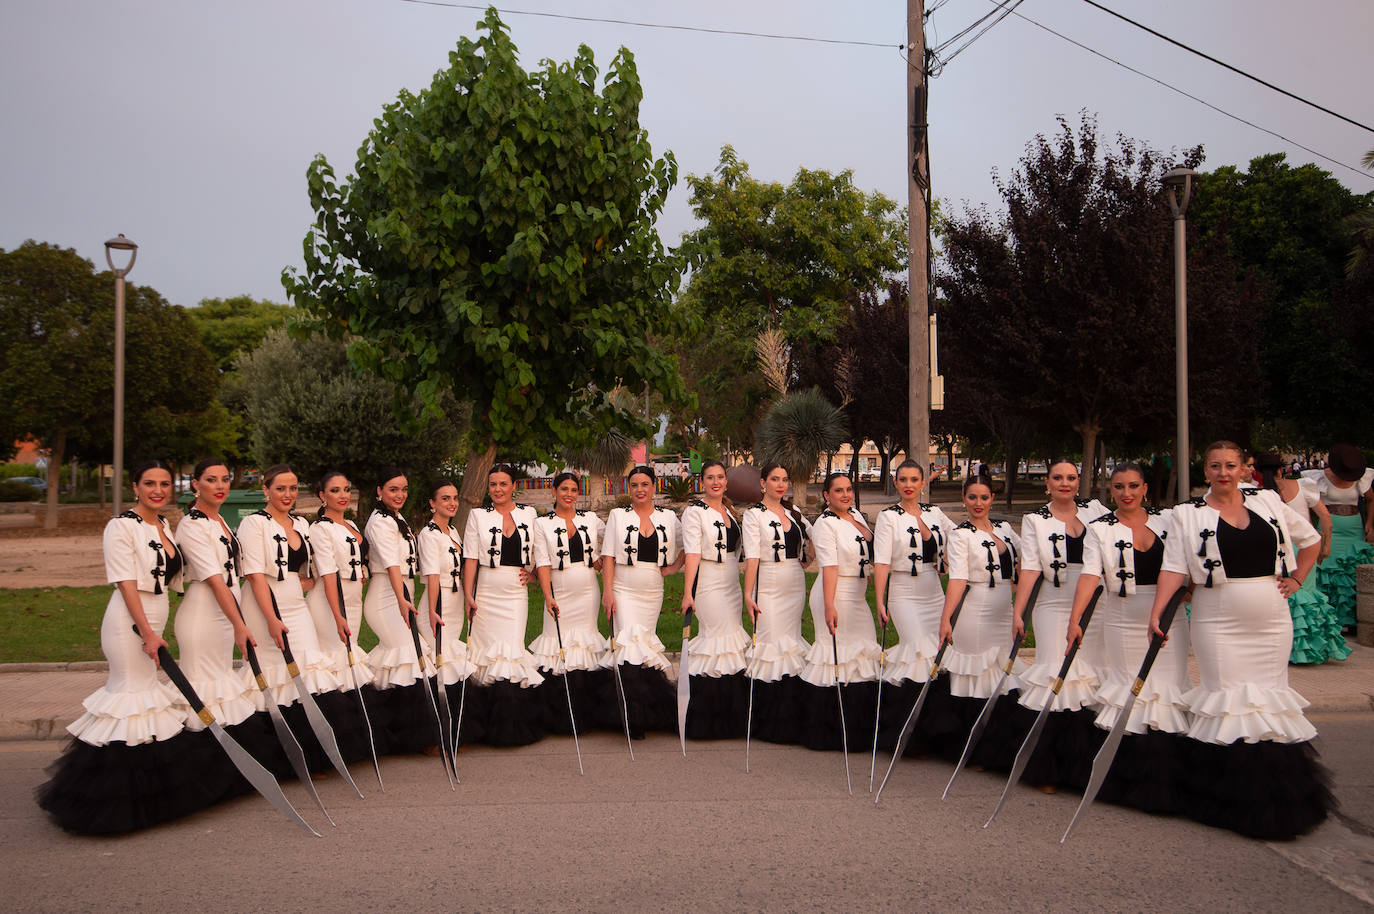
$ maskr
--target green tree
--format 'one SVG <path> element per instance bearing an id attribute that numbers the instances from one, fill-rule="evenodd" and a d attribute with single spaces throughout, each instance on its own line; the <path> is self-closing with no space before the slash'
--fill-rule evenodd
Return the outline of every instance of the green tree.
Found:
<path id="1" fill-rule="evenodd" d="M 777 399 L 769 408 L 755 433 L 754 450 L 760 466 L 775 462 L 787 468 L 797 504 L 806 506 L 808 483 L 815 471 L 821 454 L 837 449 L 845 440 L 846 428 L 843 413 L 829 402 L 817 388 L 810 388 L 789 393 Z"/>
<path id="2" fill-rule="evenodd" d="M 73 454 L 87 463 L 111 461 L 113 414 L 113 276 L 108 271 L 99 273 L 73 250 L 29 240 L 13 251 L 0 251 L 0 402 L 7 404 L 0 422 L 0 449 L 9 448 L 15 440 L 32 437 L 51 450 L 50 463 L 60 466 Z M 125 463 L 152 456 L 188 460 L 216 441 L 225 417 L 213 409 L 218 380 L 211 359 L 184 309 L 170 305 L 150 287 L 126 284 Z M 47 492 L 46 526 L 56 526 L 57 486 Z"/>
<path id="3" fill-rule="evenodd" d="M 1017 461 L 1030 446 L 1078 441 L 1085 464 L 1091 465 L 1100 435 L 1135 436 L 1146 430 L 1161 451 L 1170 444 L 1160 430 L 1171 427 L 1174 399 L 1171 222 L 1158 178 L 1168 167 L 1163 155 L 1123 136 L 1109 149 L 1099 145 L 1095 118 L 1085 114 L 1077 131 L 1062 118 L 1057 135 L 1035 137 L 1009 178 L 999 183 L 1005 212 L 971 211 L 946 221 L 941 274 L 941 341 L 948 410 L 968 424 L 954 430 L 977 441 L 990 432 L 1004 447 L 1011 491 Z M 1242 282 L 1225 250 L 1204 242 L 1189 251 L 1190 413 L 1195 427 L 1211 424 L 1242 429 L 1257 412 L 1255 331 L 1258 291 Z M 1248 391 L 1250 396 L 1216 396 L 1218 390 Z M 1082 493 L 1091 490 L 1092 473 L 1083 472 Z M 1200 147 L 1186 154 L 1194 165 L 1201 159 Z"/>
<path id="4" fill-rule="evenodd" d="M 855 291 L 884 284 L 887 277 L 905 267 L 908 242 L 904 213 L 890 198 L 856 188 L 851 171 L 836 173 L 802 168 L 789 185 L 755 180 L 730 146 L 726 145 L 714 174 L 688 177 L 694 213 L 705 225 L 685 236 L 682 249 L 693 270 L 680 301 L 684 331 L 672 341 L 689 382 L 698 395 L 697 414 L 682 426 L 704 425 L 717 440 L 748 441 L 760 410 L 770 399 L 766 382 L 753 369 L 756 336 L 768 327 L 779 329 L 791 340 L 833 341 L 845 321 Z"/>
<path id="5" fill-rule="evenodd" d="M 372 498 L 375 472 L 381 465 L 397 465 L 414 477 L 411 487 L 417 494 L 439 466 L 453 457 L 467 428 L 464 408 L 447 393 L 441 395 L 442 416 L 425 418 L 414 434 L 400 427 L 392 410 L 397 395 L 396 384 L 368 372 L 356 373 L 349 369 L 346 342 L 317 335 L 295 340 L 282 329 L 272 330 L 258 347 L 237 360 L 236 369 L 243 387 L 247 415 L 252 428 L 252 457 L 262 466 L 280 462 L 292 465 L 304 487 L 312 485 L 326 470 L 337 469 L 348 475 L 360 493 L 360 507 Z M 423 406 L 414 395 L 409 399 L 412 412 L 419 415 Z"/>
<path id="6" fill-rule="evenodd" d="M 677 175 L 671 153 L 656 159 L 638 117 L 642 93 L 632 54 L 622 47 L 601 84 L 591 50 L 583 45 L 570 63 L 544 62 L 538 72 L 527 72 L 518 64 L 516 48 L 494 8 L 487 10 L 478 40 L 462 39 L 426 91 L 405 92 L 383 110 L 359 151 L 353 178 L 340 183 L 322 155 L 308 169 L 309 195 L 317 220 L 305 239 L 305 270 L 284 272 L 283 282 L 295 303 L 331 336 L 350 335 L 349 361 L 395 382 L 406 406 L 413 390 L 431 415 L 440 411 L 443 391 L 473 403 L 473 430 L 462 495 L 465 513 L 484 495 L 486 471 L 499 450 L 526 458 L 587 446 L 612 427 L 637 435 L 645 431 L 642 421 L 586 394 L 589 389 L 651 388 L 675 400 L 686 396 L 673 359 L 649 339 L 672 321 L 671 298 L 680 277 L 679 261 L 663 247 L 654 225 Z"/>
<path id="7" fill-rule="evenodd" d="M 205 347 L 210 351 L 221 371 L 231 371 L 237 357 L 256 348 L 271 330 L 286 326 L 294 309 L 289 306 L 243 295 L 229 298 L 203 298 L 198 307 L 187 310 L 198 329 Z"/>
<path id="8" fill-rule="evenodd" d="M 1253 158 L 1245 172 L 1228 165 L 1200 177 L 1188 214 L 1190 233 L 1201 242 L 1214 242 L 1228 248 L 1241 269 L 1254 271 L 1273 291 L 1271 302 L 1259 314 L 1259 347 L 1266 416 L 1286 428 L 1292 441 L 1323 446 L 1348 437 L 1354 417 L 1348 392 L 1368 388 L 1374 381 L 1374 353 L 1356 346 L 1334 302 L 1346 277 L 1346 265 L 1356 238 L 1351 218 L 1374 203 L 1374 194 L 1356 195 L 1327 172 L 1312 164 L 1290 166 L 1281 152 Z"/>

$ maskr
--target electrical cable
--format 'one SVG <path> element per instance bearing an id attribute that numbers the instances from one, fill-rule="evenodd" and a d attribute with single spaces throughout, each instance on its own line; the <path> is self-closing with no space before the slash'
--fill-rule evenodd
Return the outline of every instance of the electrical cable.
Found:
<path id="1" fill-rule="evenodd" d="M 1159 32 L 1116 11 L 1112 10 L 1093 0 L 1083 0 L 1087 4 L 1100 10 L 1167 42 L 1279 93 L 1369 132 L 1374 132 L 1374 128 L 1353 119 L 1280 87 L 1186 44 Z"/>
<path id="2" fill-rule="evenodd" d="M 538 11 L 497 8 L 498 12 L 511 15 L 520 15 L 567 20 L 621 25 L 642 28 L 682 31 L 721 35 L 868 47 L 892 48 L 905 46 L 882 42 L 827 38 L 679 25 Z M 484 11 L 491 7 L 487 4 L 462 3 L 446 0 L 398 0 L 410 4 Z"/>

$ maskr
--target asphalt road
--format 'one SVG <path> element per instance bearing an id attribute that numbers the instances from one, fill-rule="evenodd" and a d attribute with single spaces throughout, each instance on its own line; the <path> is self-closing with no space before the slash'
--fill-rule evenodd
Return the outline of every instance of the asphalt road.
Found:
<path id="1" fill-rule="evenodd" d="M 1367 910 L 1374 901 L 1374 772 L 1367 760 L 1374 741 L 1374 714 L 1314 716 L 1343 806 L 1342 817 L 1298 842 L 1270 845 L 1194 824 L 1097 804 L 1066 847 L 1057 842 L 1079 799 L 1018 787 L 990 830 L 980 828 L 1002 788 L 1002 778 L 972 771 L 962 776 L 948 802 L 938 799 L 951 769 L 935 762 L 903 762 L 876 809 L 867 793 L 868 757 L 851 756 L 856 795 L 847 796 L 841 755 L 755 744 L 752 774 L 743 773 L 743 743 L 691 744 L 684 760 L 674 739 L 660 736 L 636 744 L 632 763 L 621 738 L 595 734 L 582 740 L 586 777 L 578 777 L 571 739 L 557 737 L 520 750 L 471 749 L 458 758 L 462 785 L 451 793 L 437 759 L 420 756 L 382 759 L 387 792 L 379 792 L 370 767 L 353 766 L 354 777 L 368 797 L 359 801 L 335 775 L 317 783 L 338 827 L 330 829 L 298 785 L 286 784 L 287 795 L 326 836 L 318 840 L 295 828 L 258 797 L 247 797 L 152 831 L 111 839 L 72 838 L 48 823 L 30 797 L 61 745 L 53 741 L 0 743 L 0 908 L 19 911 L 198 909 L 204 911 L 310 910 L 537 911 L 626 909 L 645 911 L 1096 911 Z"/>

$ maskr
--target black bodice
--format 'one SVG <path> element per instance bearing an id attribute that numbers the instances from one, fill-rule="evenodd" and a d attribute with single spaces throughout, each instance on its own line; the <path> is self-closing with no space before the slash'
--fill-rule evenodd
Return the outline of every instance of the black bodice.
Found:
<path id="1" fill-rule="evenodd" d="M 1240 529 L 1229 524 L 1224 520 L 1220 520 L 1216 537 L 1218 551 L 1226 574 L 1230 578 L 1236 579 L 1273 576 L 1274 572 L 1277 538 L 1271 525 L 1247 507 L 1250 522 L 1246 528 Z"/>
<path id="2" fill-rule="evenodd" d="M 499 565 L 509 567 L 520 567 L 524 566 L 523 553 L 523 544 L 520 532 L 517 528 L 510 536 L 502 534 L 500 540 L 500 556 Z"/>
<path id="3" fill-rule="evenodd" d="M 1086 535 L 1086 530 L 1076 535 L 1068 535 L 1065 542 L 1066 560 L 1071 565 L 1083 565 L 1084 543 Z"/>
<path id="4" fill-rule="evenodd" d="M 1133 549 L 1134 556 L 1135 580 L 1137 586 L 1148 586 L 1157 585 L 1164 555 L 1164 546 L 1163 539 L 1157 535 L 1154 542 L 1147 550 Z"/>
<path id="5" fill-rule="evenodd" d="M 181 553 L 179 551 L 175 553 L 168 553 L 165 566 L 165 580 L 170 581 L 181 571 L 183 564 Z"/>
<path id="6" fill-rule="evenodd" d="M 287 567 L 289 571 L 298 573 L 306 567 L 308 559 L 308 552 L 303 538 L 297 547 L 289 547 L 287 557 Z"/>

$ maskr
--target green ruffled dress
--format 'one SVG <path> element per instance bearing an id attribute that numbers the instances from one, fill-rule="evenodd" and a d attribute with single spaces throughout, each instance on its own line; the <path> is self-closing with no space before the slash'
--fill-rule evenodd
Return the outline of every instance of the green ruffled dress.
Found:
<path id="1" fill-rule="evenodd" d="M 1374 546 L 1364 541 L 1362 519 L 1357 515 L 1332 515 L 1331 555 L 1316 568 L 1316 585 L 1334 609 L 1336 619 L 1340 626 L 1354 626 L 1356 622 L 1356 577 L 1355 570 L 1358 565 L 1374 562 Z"/>

